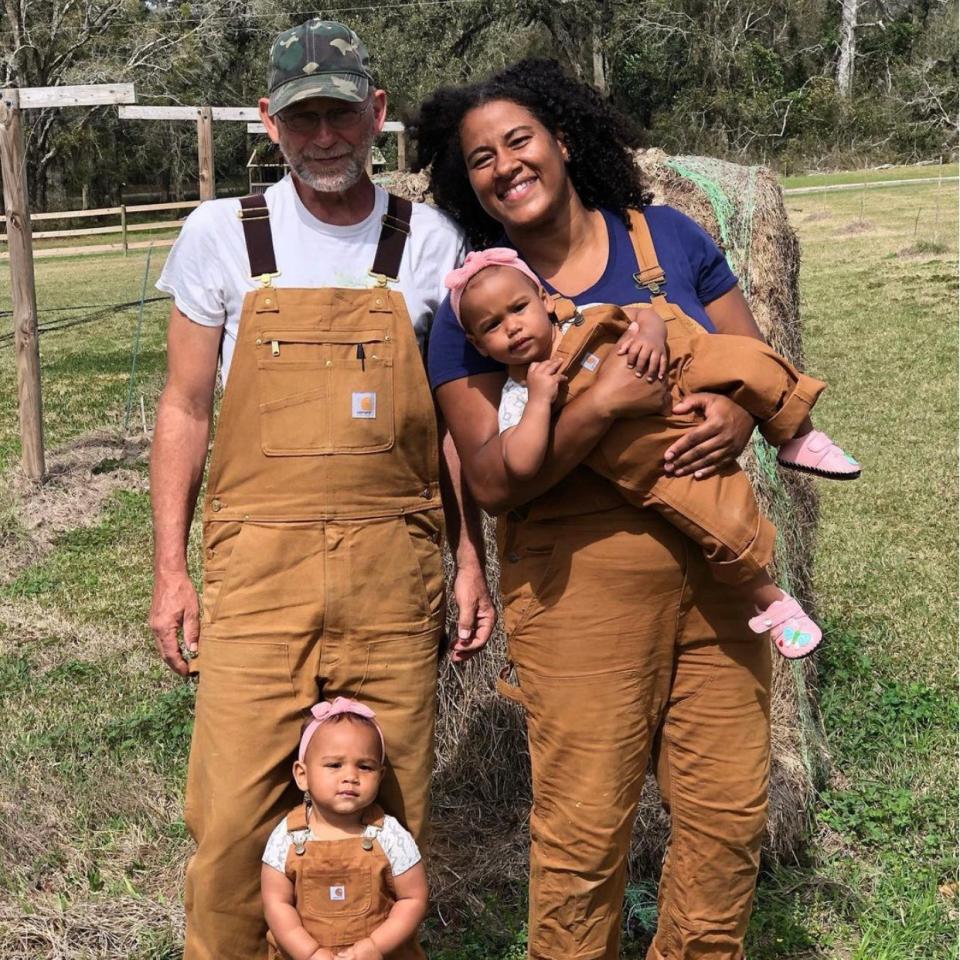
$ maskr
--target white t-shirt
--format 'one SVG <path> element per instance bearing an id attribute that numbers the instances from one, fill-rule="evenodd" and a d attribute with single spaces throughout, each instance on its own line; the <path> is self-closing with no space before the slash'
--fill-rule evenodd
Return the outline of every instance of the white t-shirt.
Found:
<path id="1" fill-rule="evenodd" d="M 382 827 L 372 825 L 366 827 L 362 836 L 377 840 L 390 864 L 393 876 L 399 876 L 420 862 L 421 856 L 413 837 L 395 818 L 385 814 Z M 286 816 L 271 833 L 261 861 L 284 874 L 287 855 L 290 847 L 295 842 L 305 842 L 309 839 L 314 839 L 309 828 L 290 834 L 287 829 L 287 821 Z"/>
<path id="2" fill-rule="evenodd" d="M 207 201 L 193 211 L 186 220 L 156 286 L 173 297 L 179 311 L 200 325 L 225 326 L 221 359 L 221 377 L 226 382 L 238 330 L 244 295 L 259 286 L 252 277 L 236 197 Z M 336 226 L 319 221 L 304 206 L 289 175 L 266 190 L 277 268 L 281 273 L 271 281 L 278 287 L 330 287 L 369 288 L 376 283 L 370 274 L 388 198 L 386 190 L 377 186 L 372 214 L 356 225 Z M 449 217 L 427 204 L 415 203 L 397 284 L 391 286 L 403 293 L 421 349 L 437 308 L 447 293 L 443 280 L 447 272 L 463 262 L 464 236 Z"/>

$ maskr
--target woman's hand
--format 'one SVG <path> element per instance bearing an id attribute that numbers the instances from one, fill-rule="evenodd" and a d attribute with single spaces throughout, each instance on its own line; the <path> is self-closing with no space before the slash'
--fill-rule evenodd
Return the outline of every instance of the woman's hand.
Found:
<path id="1" fill-rule="evenodd" d="M 715 474 L 718 468 L 734 460 L 743 451 L 756 425 L 750 414 L 726 396 L 709 393 L 694 393 L 673 407 L 673 413 L 679 415 L 698 411 L 704 419 L 703 423 L 686 431 L 684 435 L 666 451 L 664 471 L 668 474 L 678 476 L 692 474 L 698 480 Z"/>
<path id="2" fill-rule="evenodd" d="M 582 396 L 591 400 L 601 414 L 611 420 L 621 418 L 631 418 L 664 413 L 669 406 L 670 395 L 665 381 L 659 380 L 649 381 L 638 377 L 634 370 L 615 351 L 611 351 L 600 366 L 595 382 Z"/>

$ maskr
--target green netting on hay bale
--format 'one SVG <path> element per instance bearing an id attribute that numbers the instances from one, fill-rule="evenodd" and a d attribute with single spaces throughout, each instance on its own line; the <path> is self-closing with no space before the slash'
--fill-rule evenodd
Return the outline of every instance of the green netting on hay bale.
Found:
<path id="1" fill-rule="evenodd" d="M 530 785 L 522 718 L 518 710 L 497 697 L 493 683 L 505 659 L 505 639 L 499 630 L 485 656 L 459 671 L 446 664 L 441 673 L 437 768 L 434 793 L 434 883 L 441 903 L 456 889 L 456 897 L 525 878 Z M 672 157 L 651 149 L 635 156 L 655 195 L 654 203 L 669 203 L 698 221 L 717 241 L 741 281 L 759 325 L 771 345 L 802 367 L 803 361 L 798 288 L 799 244 L 788 221 L 779 186 L 770 171 L 697 157 Z M 825 756 L 811 695 L 813 665 L 789 663 L 776 656 L 772 713 L 773 761 L 770 794 L 770 823 L 764 852 L 775 860 L 789 859 L 799 845 L 812 792 Z M 759 439 L 741 460 L 756 488 L 761 505 L 779 528 L 777 579 L 800 597 L 810 601 L 811 555 L 818 511 L 813 485 L 797 475 L 777 471 L 772 451 Z M 650 776 L 639 808 L 630 867 L 635 878 L 657 874 L 669 828 Z M 425 174 L 395 174 L 382 182 L 390 189 L 413 200 L 430 200 Z M 498 579 L 491 522 L 487 527 L 489 579 L 494 586 Z"/>

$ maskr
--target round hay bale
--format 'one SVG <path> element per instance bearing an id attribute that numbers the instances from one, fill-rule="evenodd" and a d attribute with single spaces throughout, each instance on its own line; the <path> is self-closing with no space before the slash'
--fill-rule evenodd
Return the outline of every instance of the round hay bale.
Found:
<path id="1" fill-rule="evenodd" d="M 521 711 L 497 697 L 494 680 L 505 659 L 505 640 L 500 627 L 485 654 L 459 670 L 446 663 L 441 671 L 432 841 L 434 894 L 440 904 L 480 899 L 485 891 L 526 878 L 527 826 L 530 804 L 529 766 Z M 780 189 L 771 171 L 697 157 L 669 157 L 659 150 L 637 151 L 636 159 L 658 202 L 671 204 L 699 222 L 718 243 L 739 276 L 761 330 L 771 345 L 802 368 L 803 360 L 798 287 L 799 243 L 788 221 Z M 815 783 L 826 759 L 812 697 L 813 667 L 805 661 L 794 664 L 776 656 L 771 715 L 773 752 L 769 826 L 764 853 L 774 860 L 790 859 L 800 844 Z M 763 508 L 779 528 L 777 574 L 779 582 L 809 603 L 811 559 L 818 509 L 812 483 L 794 473 L 777 472 L 770 450 L 760 440 L 741 458 Z M 631 851 L 632 877 L 657 875 L 669 829 L 652 776 L 647 777 Z M 397 173 L 379 179 L 388 189 L 414 200 L 430 202 L 427 174 Z M 491 522 L 487 523 L 488 581 L 495 591 L 499 574 Z M 450 608 L 449 625 L 455 627 L 454 611 Z"/>

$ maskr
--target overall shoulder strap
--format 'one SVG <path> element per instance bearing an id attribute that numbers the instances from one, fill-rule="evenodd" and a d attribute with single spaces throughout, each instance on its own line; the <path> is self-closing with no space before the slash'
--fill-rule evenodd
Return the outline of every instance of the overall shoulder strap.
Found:
<path id="1" fill-rule="evenodd" d="M 643 211 L 632 209 L 629 213 L 630 221 L 630 235 L 639 268 L 633 279 L 638 288 L 648 290 L 651 296 L 651 306 L 664 319 L 671 319 L 675 314 L 665 296 L 666 275 L 658 261 L 650 230 Z"/>
<path id="2" fill-rule="evenodd" d="M 288 813 L 286 819 L 288 833 L 298 832 L 307 829 L 308 825 L 306 807 L 304 803 L 299 804 Z"/>
<path id="3" fill-rule="evenodd" d="M 648 289 L 653 296 L 661 295 L 666 279 L 665 274 L 658 261 L 651 234 L 644 213 L 639 210 L 630 210 L 630 235 L 640 271 L 633 276 L 637 286 Z"/>
<path id="4" fill-rule="evenodd" d="M 373 265 L 368 273 L 378 280 L 378 286 L 386 286 L 388 282 L 397 280 L 407 238 L 410 232 L 410 225 L 412 214 L 412 202 L 389 193 L 387 211 L 382 218 L 382 225 L 377 249 Z"/>
<path id="5" fill-rule="evenodd" d="M 383 827 L 384 819 L 385 814 L 383 810 L 378 804 L 374 803 L 364 811 L 361 821 L 364 826 L 375 826 L 381 828 Z"/>
<path id="6" fill-rule="evenodd" d="M 240 210 L 236 213 L 242 224 L 250 268 L 250 274 L 264 286 L 270 286 L 271 278 L 278 275 L 270 225 L 269 211 L 264 194 L 255 194 L 240 198 Z"/>

